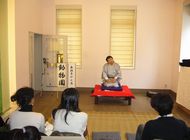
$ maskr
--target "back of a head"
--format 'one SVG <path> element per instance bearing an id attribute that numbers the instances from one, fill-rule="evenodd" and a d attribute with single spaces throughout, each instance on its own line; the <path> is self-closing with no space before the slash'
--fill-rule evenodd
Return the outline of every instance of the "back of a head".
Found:
<path id="1" fill-rule="evenodd" d="M 34 90 L 32 88 L 28 87 L 24 87 L 19 89 L 18 89 L 14 95 L 12 97 L 11 95 L 11 100 L 12 102 L 16 101 L 19 107 L 20 105 L 21 109 L 22 107 L 29 104 L 34 96 Z"/>
<path id="2" fill-rule="evenodd" d="M 65 109 L 69 111 L 74 111 L 78 112 L 79 110 L 78 102 L 79 98 L 79 94 L 77 89 L 73 88 L 69 88 L 65 89 L 62 93 L 62 95 L 61 102 L 59 108 L 61 108 Z"/>
<path id="3" fill-rule="evenodd" d="M 165 93 L 159 93 L 155 95 L 151 98 L 151 106 L 158 112 L 160 116 L 162 116 L 172 113 L 173 105 L 173 100 L 171 96 L 169 94 Z"/>
<path id="4" fill-rule="evenodd" d="M 10 140 L 24 140 L 24 134 L 22 129 L 14 129 L 10 131 L 10 136 L 9 134 Z"/>
<path id="5" fill-rule="evenodd" d="M 24 137 L 25 139 L 23 140 L 40 140 L 41 138 L 40 132 L 39 131 L 36 127 L 32 126 L 27 126 L 23 128 L 25 133 L 24 134 L 25 136 Z"/>
<path id="6" fill-rule="evenodd" d="M 79 93 L 77 89 L 73 88 L 69 88 L 65 89 L 62 93 L 61 102 L 58 108 L 59 109 L 65 109 L 66 111 L 66 113 L 64 117 L 66 123 L 68 124 L 67 121 L 67 116 L 69 112 L 69 111 L 80 112 L 78 100 L 79 98 Z"/>
<path id="7" fill-rule="evenodd" d="M 41 140 L 41 136 L 40 133 L 36 127 L 32 126 L 27 126 L 22 129 L 14 129 L 10 131 L 10 140 Z"/>

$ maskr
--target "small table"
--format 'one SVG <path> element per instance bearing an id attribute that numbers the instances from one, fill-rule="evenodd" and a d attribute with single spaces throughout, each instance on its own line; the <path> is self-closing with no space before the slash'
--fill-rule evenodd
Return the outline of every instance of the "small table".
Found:
<path id="1" fill-rule="evenodd" d="M 117 91 L 105 90 L 101 90 L 101 85 L 95 85 L 95 87 L 93 93 L 90 95 L 95 97 L 95 104 L 98 104 L 99 102 L 99 98 L 102 97 L 122 97 L 126 100 L 128 101 L 128 105 L 131 105 L 131 99 L 134 98 L 135 98 L 133 94 L 130 90 L 127 85 L 123 85 L 122 87 L 122 91 Z"/>

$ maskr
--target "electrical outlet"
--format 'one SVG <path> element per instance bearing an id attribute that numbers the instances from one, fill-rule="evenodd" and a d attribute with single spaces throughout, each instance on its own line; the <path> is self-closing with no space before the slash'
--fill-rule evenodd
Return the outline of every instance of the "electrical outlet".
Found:
<path id="1" fill-rule="evenodd" d="M 167 88 L 167 84 L 164 84 L 164 88 Z"/>

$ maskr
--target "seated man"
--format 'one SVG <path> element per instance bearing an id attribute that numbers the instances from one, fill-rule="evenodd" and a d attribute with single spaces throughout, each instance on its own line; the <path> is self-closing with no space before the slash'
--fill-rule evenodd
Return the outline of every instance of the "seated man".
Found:
<path id="1" fill-rule="evenodd" d="M 106 87 L 115 87 L 121 89 L 120 81 L 121 79 L 121 73 L 119 64 L 115 63 L 112 56 L 107 56 L 106 59 L 107 63 L 105 65 L 104 63 L 102 75 L 103 83 L 102 85 L 103 89 L 106 89 Z"/>
<path id="2" fill-rule="evenodd" d="M 184 121 L 178 119 L 173 116 L 172 111 L 174 102 L 173 101 L 170 95 L 165 93 L 158 93 L 151 98 L 151 106 L 157 111 L 159 115 L 156 119 L 148 121 L 145 125 L 144 128 L 142 135 L 142 140 L 151 140 L 155 139 L 172 140 L 183 140 L 188 139 L 188 129 Z"/>

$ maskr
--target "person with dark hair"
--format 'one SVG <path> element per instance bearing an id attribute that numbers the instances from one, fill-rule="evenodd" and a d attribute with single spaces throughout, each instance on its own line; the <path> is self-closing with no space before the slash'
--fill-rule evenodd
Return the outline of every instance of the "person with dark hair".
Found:
<path id="1" fill-rule="evenodd" d="M 2 127 L 6 124 L 5 123 L 2 117 L 0 115 L 0 127 Z"/>
<path id="2" fill-rule="evenodd" d="M 169 94 L 163 93 L 158 93 L 151 98 L 151 103 L 150 101 L 152 108 L 153 108 L 157 111 L 159 115 L 155 120 L 151 120 L 146 123 L 142 134 L 142 140 L 151 140 L 155 139 L 172 140 L 185 140 L 185 139 L 188 135 L 188 128 L 185 123 L 184 121 L 177 119 L 173 116 L 172 111 L 174 102 L 173 102 L 172 98 Z"/>
<path id="3" fill-rule="evenodd" d="M 25 126 L 27 127 L 23 127 L 22 129 L 14 129 L 9 132 L 9 140 L 41 140 L 41 137 L 40 133 L 36 127 L 32 126 Z"/>
<path id="4" fill-rule="evenodd" d="M 54 131 L 65 132 L 71 132 L 79 134 L 82 136 L 85 136 L 87 131 L 87 123 L 88 115 L 85 113 L 80 111 L 79 106 L 79 93 L 77 89 L 73 88 L 66 88 L 62 93 L 60 105 L 55 109 L 52 111 L 52 115 L 54 122 Z"/>
<path id="5" fill-rule="evenodd" d="M 115 63 L 112 56 L 107 56 L 106 58 L 106 62 L 108 63 L 104 64 L 102 73 L 103 85 L 104 86 L 106 87 L 104 88 L 109 87 L 120 87 L 121 73 L 120 67 L 119 64 Z"/>
<path id="6" fill-rule="evenodd" d="M 44 133 L 45 129 L 45 121 L 44 116 L 40 113 L 34 112 L 32 111 L 34 100 L 34 91 L 32 88 L 28 87 L 23 87 L 16 91 L 16 93 L 12 96 L 11 97 L 11 101 L 16 101 L 17 105 L 19 106 L 19 110 L 14 111 L 11 115 L 10 113 L 9 119 L 10 129 L 19 129 L 29 125 L 31 126 L 35 126 L 40 132 Z"/>

